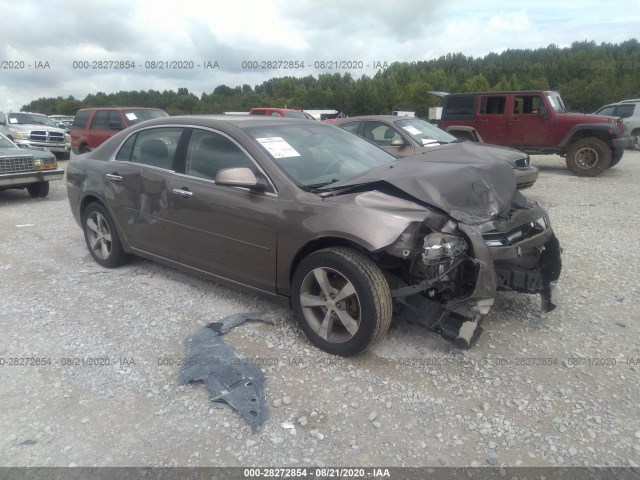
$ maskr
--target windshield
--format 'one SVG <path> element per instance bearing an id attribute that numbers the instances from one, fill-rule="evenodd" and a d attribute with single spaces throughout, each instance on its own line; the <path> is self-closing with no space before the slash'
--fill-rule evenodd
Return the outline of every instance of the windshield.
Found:
<path id="1" fill-rule="evenodd" d="M 123 111 L 128 124 L 130 126 L 134 125 L 140 122 L 156 118 L 160 118 L 169 116 L 165 111 L 157 109 L 131 109 Z"/>
<path id="2" fill-rule="evenodd" d="M 395 157 L 355 135 L 333 126 L 320 124 L 316 125 L 289 125 L 248 127 L 244 129 L 271 158 L 278 167 L 301 188 L 307 189 L 318 188 L 340 180 L 346 179 L 381 165 L 394 161 Z"/>
<path id="3" fill-rule="evenodd" d="M 0 134 L 0 148 L 17 148 L 17 146 L 7 138 L 4 135 Z"/>
<path id="4" fill-rule="evenodd" d="M 393 122 L 399 127 L 415 141 L 421 145 L 425 145 L 443 143 L 450 143 L 456 141 L 456 137 L 455 137 L 425 121 L 420 119 L 413 118 L 409 119 Z"/>
<path id="5" fill-rule="evenodd" d="M 559 94 L 556 92 L 547 91 L 549 92 L 545 92 L 549 102 L 555 112 L 560 112 L 558 113 L 566 112 L 567 110 Z"/>
<path id="6" fill-rule="evenodd" d="M 308 115 L 301 111 L 300 112 L 296 111 L 286 111 L 284 112 L 286 117 L 304 119 L 308 119 Z"/>
<path id="7" fill-rule="evenodd" d="M 51 127 L 58 127 L 49 117 L 40 114 L 20 113 L 9 113 L 8 116 L 8 124 L 28 124 L 45 125 Z"/>

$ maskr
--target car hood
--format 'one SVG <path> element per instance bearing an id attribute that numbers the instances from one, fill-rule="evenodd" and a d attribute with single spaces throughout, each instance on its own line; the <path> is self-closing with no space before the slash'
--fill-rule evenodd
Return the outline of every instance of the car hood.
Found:
<path id="1" fill-rule="evenodd" d="M 16 148 L 0 148 L 0 157 L 19 156 L 31 156 L 35 158 L 40 158 L 47 159 L 55 156 L 50 152 L 46 150 L 35 149 L 29 148 L 30 149 Z"/>
<path id="2" fill-rule="evenodd" d="M 330 184 L 319 190 L 334 191 L 338 194 L 355 188 L 376 189 L 391 186 L 421 203 L 440 209 L 456 220 L 471 225 L 488 222 L 510 207 L 516 192 L 516 179 L 509 165 L 503 160 L 497 157 L 486 147 L 481 149 L 468 142 L 436 146 L 427 153 L 416 155 L 388 164 L 380 166 L 353 177 Z"/>

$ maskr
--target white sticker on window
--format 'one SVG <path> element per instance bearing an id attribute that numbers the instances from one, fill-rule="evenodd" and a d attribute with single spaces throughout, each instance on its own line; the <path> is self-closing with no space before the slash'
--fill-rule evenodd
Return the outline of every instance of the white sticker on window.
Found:
<path id="1" fill-rule="evenodd" d="M 137 120 L 137 115 L 136 117 L 135 113 L 129 112 L 131 113 L 126 113 L 125 116 L 126 116 L 128 120 Z"/>
<path id="2" fill-rule="evenodd" d="M 18 119 L 16 118 L 9 118 L 9 123 L 16 124 L 18 123 Z"/>
<path id="3" fill-rule="evenodd" d="M 436 146 L 438 143 L 438 141 L 434 139 L 423 138 L 422 140 L 423 146 Z"/>
<path id="4" fill-rule="evenodd" d="M 275 158 L 282 158 L 302 156 L 298 152 L 281 137 L 268 137 L 266 138 L 257 138 L 256 140 Z"/>
<path id="5" fill-rule="evenodd" d="M 422 132 L 415 127 L 410 125 L 407 126 L 401 127 L 410 134 L 413 135 L 420 135 Z"/>

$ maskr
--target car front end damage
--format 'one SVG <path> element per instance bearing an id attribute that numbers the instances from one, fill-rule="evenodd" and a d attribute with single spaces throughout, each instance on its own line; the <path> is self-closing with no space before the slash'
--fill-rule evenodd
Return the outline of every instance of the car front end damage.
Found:
<path id="1" fill-rule="evenodd" d="M 394 302 L 394 313 L 397 317 L 433 330 L 465 349 L 474 345 L 482 332 L 481 323 L 492 307 L 497 290 L 506 290 L 530 294 L 540 294 L 542 311 L 548 312 L 556 307 L 555 290 L 561 269 L 560 245 L 551 227 L 548 215 L 540 205 L 529 203 L 522 195 L 516 195 L 508 212 L 489 221 L 472 225 L 460 222 L 437 212 L 423 221 L 412 223 L 395 242 L 381 253 L 380 261 L 387 272 Z M 449 310 L 444 305 L 470 299 L 475 302 L 475 316 L 468 317 Z"/>

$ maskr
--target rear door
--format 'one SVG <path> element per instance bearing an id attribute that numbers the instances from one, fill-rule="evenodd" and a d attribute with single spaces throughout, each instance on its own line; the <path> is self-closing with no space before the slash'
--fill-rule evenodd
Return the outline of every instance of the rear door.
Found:
<path id="1" fill-rule="evenodd" d="M 168 218 L 169 210 L 174 199 L 169 190 L 169 185 L 174 174 L 173 165 L 179 154 L 180 139 L 185 129 L 177 127 L 158 127 L 139 131 L 127 139 L 116 155 L 115 161 L 108 162 L 110 167 L 105 176 L 105 196 L 116 221 L 132 247 L 172 260 L 176 260 L 175 230 Z"/>
<path id="2" fill-rule="evenodd" d="M 237 142 L 224 133 L 206 129 L 193 129 L 187 147 L 182 175 L 176 173 L 171 182 L 170 221 L 175 224 L 178 260 L 182 263 L 235 281 L 271 292 L 275 292 L 276 276 L 276 258 L 278 211 L 278 198 L 275 191 L 257 192 L 246 188 L 217 185 L 215 181 L 216 173 L 221 169 L 241 167 L 250 168 L 255 174 L 263 175 L 258 166 Z"/>

